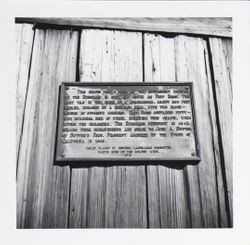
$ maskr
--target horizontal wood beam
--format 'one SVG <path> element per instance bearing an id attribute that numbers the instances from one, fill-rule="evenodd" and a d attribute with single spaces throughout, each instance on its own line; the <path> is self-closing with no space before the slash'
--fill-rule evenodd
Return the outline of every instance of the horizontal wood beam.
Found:
<path id="1" fill-rule="evenodd" d="M 228 37 L 232 37 L 232 18 L 228 17 L 215 17 L 205 18 L 199 17 L 201 18 L 16 18 L 16 23 L 34 23 L 54 25 L 74 27 L 109 29 L 124 30 L 138 31 L 153 32 L 174 33 L 189 34 L 202 35 L 215 36 Z"/>

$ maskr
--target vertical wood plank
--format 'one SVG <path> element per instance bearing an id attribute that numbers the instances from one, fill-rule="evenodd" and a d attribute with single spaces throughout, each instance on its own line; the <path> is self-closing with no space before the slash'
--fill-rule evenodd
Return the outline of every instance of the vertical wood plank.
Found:
<path id="1" fill-rule="evenodd" d="M 35 33 L 35 37 L 32 58 L 31 71 L 24 118 L 23 135 L 20 147 L 20 153 L 18 166 L 17 185 L 17 228 L 52 228 L 67 227 L 68 213 L 68 206 L 70 175 L 69 167 L 60 167 L 54 165 L 54 153 L 59 85 L 64 81 L 74 81 L 76 72 L 78 32 L 59 30 L 41 30 L 37 29 Z"/>
<path id="2" fill-rule="evenodd" d="M 70 215 L 70 227 L 86 227 L 91 228 L 110 227 L 119 228 L 126 227 L 130 228 L 135 227 L 147 227 L 146 206 L 146 189 L 145 166 L 94 166 L 87 168 L 76 168 L 72 169 L 72 175 Z M 126 82 L 142 81 L 142 38 L 141 33 L 97 30 L 83 30 L 81 35 L 80 58 L 80 81 Z"/>
<path id="3" fill-rule="evenodd" d="M 232 103 L 233 99 L 232 84 L 232 39 L 209 38 L 209 42 L 210 46 L 212 61 L 214 75 L 215 85 L 215 89 L 217 101 L 219 121 L 221 133 L 222 143 L 222 147 L 224 159 L 226 180 L 227 188 L 227 193 L 229 197 L 229 205 L 231 220 L 233 217 L 233 185 L 232 187 L 233 179 L 232 175 L 233 153 L 233 142 L 232 138 L 233 134 L 233 120 Z"/>
<path id="4" fill-rule="evenodd" d="M 154 166 L 147 166 L 148 180 L 148 194 L 149 224 L 150 228 L 167 228 L 189 227 L 188 206 L 186 195 L 186 190 L 184 180 L 184 173 L 182 169 L 179 170 L 160 165 Z M 144 35 L 145 59 L 145 82 L 172 82 L 176 80 L 175 61 L 175 45 L 174 38 L 165 38 L 159 35 L 147 34 Z"/>
<path id="5" fill-rule="evenodd" d="M 227 226 L 228 224 L 226 213 L 221 167 L 221 161 L 219 151 L 218 133 L 216 124 L 215 111 L 208 58 L 208 53 L 206 43 L 203 39 L 183 36 L 178 36 L 174 38 L 165 38 L 157 35 L 145 34 L 145 80 L 148 81 L 193 81 L 195 94 L 198 132 L 198 137 L 200 141 L 201 155 L 201 162 L 196 166 L 186 166 L 183 170 L 171 169 L 161 166 L 156 167 L 152 166 L 148 166 L 149 204 L 149 221 L 150 227 L 212 227 Z"/>
<path id="6" fill-rule="evenodd" d="M 29 24 L 15 24 L 16 50 L 16 79 L 17 83 L 16 96 L 16 151 L 18 156 L 19 143 L 20 143 L 21 134 L 23 123 L 23 118 L 26 99 L 27 88 L 30 63 L 34 33 L 32 29 L 33 25 Z"/>
<path id="7" fill-rule="evenodd" d="M 181 36 L 175 37 L 176 51 L 176 68 L 178 81 L 193 80 L 197 120 L 197 131 L 200 144 L 200 150 L 201 162 L 196 166 L 187 166 L 186 169 L 190 203 L 191 223 L 193 227 L 227 227 L 228 223 L 226 211 L 225 196 L 222 178 L 220 152 L 218 135 L 215 112 L 215 107 L 213 93 L 210 70 L 208 56 L 207 42 L 200 38 L 196 38 Z"/>

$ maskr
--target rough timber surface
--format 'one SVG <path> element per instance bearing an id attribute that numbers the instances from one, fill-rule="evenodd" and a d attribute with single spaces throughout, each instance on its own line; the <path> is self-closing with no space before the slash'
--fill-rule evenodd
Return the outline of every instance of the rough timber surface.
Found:
<path id="1" fill-rule="evenodd" d="M 184 36 L 178 36 L 174 38 L 165 38 L 159 35 L 145 34 L 145 81 L 162 81 L 166 80 L 187 81 L 193 81 L 196 106 L 198 138 L 200 142 L 201 162 L 196 166 L 187 166 L 180 170 L 170 168 L 163 166 L 148 166 L 148 193 L 149 226 L 152 227 L 227 227 L 228 223 L 225 203 L 221 169 L 221 161 L 219 152 L 218 135 L 216 124 L 215 109 L 208 58 L 208 51 L 206 43 L 203 39 Z"/>
<path id="2" fill-rule="evenodd" d="M 233 181 L 232 176 L 233 152 L 232 139 L 233 133 L 232 122 L 233 118 L 232 105 L 233 100 L 232 85 L 232 39 L 227 39 L 209 38 L 209 42 L 211 51 L 212 60 L 214 76 L 215 88 L 218 108 L 219 120 L 219 124 L 221 132 L 223 153 L 224 157 L 227 188 L 227 193 L 228 191 L 231 219 L 233 216 L 233 187 L 232 185 Z"/>
<path id="3" fill-rule="evenodd" d="M 20 228 L 63 228 L 67 227 L 68 209 L 70 178 L 70 171 L 69 167 L 63 167 L 53 166 L 54 160 L 54 150 L 56 126 L 58 95 L 58 88 L 61 82 L 66 80 L 71 81 L 75 81 L 77 53 L 78 33 L 70 31 L 49 30 L 36 30 L 32 58 L 31 69 L 27 99 L 24 115 L 25 115 L 20 150 L 17 177 L 17 227 Z"/>
<path id="4" fill-rule="evenodd" d="M 32 49 L 33 37 L 34 33 L 32 29 L 33 25 L 29 24 L 15 24 L 16 50 L 16 79 L 17 83 L 16 98 L 16 152 L 18 157 L 18 152 L 21 134 L 23 123 L 23 118 L 26 99 L 28 79 L 30 63 Z"/>
<path id="5" fill-rule="evenodd" d="M 159 165 L 153 166 L 147 166 L 148 182 L 148 198 L 149 220 L 149 227 L 154 228 L 159 228 L 187 227 L 189 226 L 188 207 L 184 176 L 184 171 L 170 168 L 165 166 Z M 145 82 L 156 82 L 175 81 L 176 77 L 175 64 L 175 42 L 174 38 L 165 38 L 159 35 L 145 34 L 144 37 L 144 46 Z"/>
<path id="6" fill-rule="evenodd" d="M 71 227 L 102 228 L 106 227 L 111 228 L 147 228 L 146 195 L 146 183 L 145 166 L 130 166 L 122 165 L 116 166 L 114 162 L 113 166 L 92 166 L 72 169 L 72 175 L 69 226 Z M 83 82 L 96 82 L 100 81 L 107 82 L 127 82 L 142 81 L 142 34 L 134 32 L 111 31 L 99 30 L 83 30 L 81 34 L 80 53 L 80 67 L 79 65 L 80 79 Z"/>
<path id="7" fill-rule="evenodd" d="M 231 39 L 211 38 L 204 39 L 204 33 L 200 33 L 201 37 L 196 36 L 176 35 L 169 37 L 157 34 L 137 32 L 107 30 L 89 29 L 81 30 L 81 39 L 76 31 L 48 29 L 46 25 L 41 29 L 36 29 L 31 38 L 31 26 L 17 24 L 16 30 L 17 56 L 19 72 L 17 79 L 18 88 L 17 93 L 17 113 L 19 124 L 23 120 L 23 126 L 19 126 L 20 142 L 17 136 L 17 147 L 20 147 L 17 168 L 17 228 L 26 228 L 106 228 L 155 228 L 230 227 L 232 223 L 232 83 L 232 46 Z M 55 137 L 59 86 L 62 82 L 76 81 L 78 70 L 81 82 L 137 82 L 145 80 L 147 82 L 190 81 L 194 83 L 195 104 L 197 120 L 197 127 L 201 161 L 198 165 L 181 167 L 162 165 L 117 165 L 97 166 L 83 164 L 77 168 L 72 165 L 71 173 L 69 166 L 54 166 Z M 28 65 L 30 59 L 30 77 L 28 81 Z M 78 50 L 78 40 L 80 45 L 80 50 Z M 29 52 L 33 53 L 28 57 Z"/>
<path id="8" fill-rule="evenodd" d="M 85 27 L 113 29 L 155 32 L 176 33 L 204 35 L 231 37 L 232 35 L 232 18 L 217 17 L 215 18 L 212 17 L 208 18 L 202 17 L 204 18 L 16 18 L 17 22 L 35 23 L 46 24 L 52 24 L 56 25 Z"/>

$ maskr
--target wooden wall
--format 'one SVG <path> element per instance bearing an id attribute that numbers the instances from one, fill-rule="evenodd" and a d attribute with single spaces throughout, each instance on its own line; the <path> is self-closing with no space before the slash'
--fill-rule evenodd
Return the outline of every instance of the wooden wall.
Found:
<path id="1" fill-rule="evenodd" d="M 17 228 L 185 228 L 232 227 L 233 208 L 232 203 L 232 38 L 201 33 L 201 35 L 149 31 L 85 28 L 58 27 L 58 25 L 40 26 L 31 24 L 17 23 L 16 28 L 17 129 Z M 120 165 L 75 167 L 54 165 L 55 138 L 59 85 L 65 81 L 145 82 L 193 81 L 197 116 L 197 125 L 201 151 L 201 161 L 197 166 L 187 165 L 180 168 L 166 165 L 153 165 L 149 162 L 139 166 Z"/>

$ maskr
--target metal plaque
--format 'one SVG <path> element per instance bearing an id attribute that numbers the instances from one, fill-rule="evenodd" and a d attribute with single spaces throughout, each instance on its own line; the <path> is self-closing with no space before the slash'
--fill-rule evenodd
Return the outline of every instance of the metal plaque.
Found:
<path id="1" fill-rule="evenodd" d="M 121 161 L 138 161 L 153 160 L 176 161 L 199 161 L 199 151 L 196 131 L 195 116 L 192 87 L 192 83 L 63 83 L 60 88 L 60 99 L 56 148 L 56 161 L 66 162 L 69 161 L 108 161 L 112 160 Z"/>

